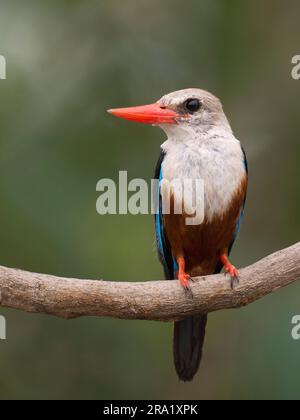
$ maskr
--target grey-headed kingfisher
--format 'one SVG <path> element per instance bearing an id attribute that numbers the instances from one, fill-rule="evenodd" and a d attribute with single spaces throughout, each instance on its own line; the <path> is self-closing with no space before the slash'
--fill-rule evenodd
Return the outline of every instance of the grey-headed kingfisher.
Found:
<path id="1" fill-rule="evenodd" d="M 223 267 L 230 276 L 232 288 L 238 281 L 238 271 L 229 260 L 229 255 L 239 230 L 244 211 L 248 178 L 248 171 L 245 153 L 240 143 L 235 137 L 224 113 L 220 100 L 210 93 L 199 89 L 187 89 L 174 92 L 164 96 L 157 102 L 150 105 L 109 110 L 111 114 L 129 120 L 161 127 L 167 135 L 167 139 L 161 146 L 161 150 L 155 173 L 157 179 L 159 203 L 155 218 L 157 247 L 160 260 L 163 265 L 166 279 L 177 278 L 190 297 L 190 281 L 192 277 L 219 273 Z M 181 321 L 175 322 L 173 347 L 175 368 L 180 379 L 184 381 L 191 381 L 198 369 L 201 358 L 207 320 L 207 313 L 191 316 Z M 171 205 L 169 214 L 164 214 L 162 204 L 164 197 L 163 180 L 170 182 L 176 179 L 202 179 L 204 184 L 204 218 L 201 224 L 188 226 L 184 212 L 178 214 L 174 210 L 177 204 L 178 197 L 184 200 L 184 196 L 171 193 Z"/>

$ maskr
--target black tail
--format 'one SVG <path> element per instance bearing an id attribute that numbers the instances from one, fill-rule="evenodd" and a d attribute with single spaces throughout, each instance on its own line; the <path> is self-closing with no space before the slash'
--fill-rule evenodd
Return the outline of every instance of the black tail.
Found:
<path id="1" fill-rule="evenodd" d="M 202 350 L 204 342 L 207 319 L 207 314 L 202 315 L 192 316 L 174 324 L 174 340 L 173 344 L 174 360 L 175 367 L 180 380 L 185 381 L 191 381 L 198 370 L 202 355 Z"/>

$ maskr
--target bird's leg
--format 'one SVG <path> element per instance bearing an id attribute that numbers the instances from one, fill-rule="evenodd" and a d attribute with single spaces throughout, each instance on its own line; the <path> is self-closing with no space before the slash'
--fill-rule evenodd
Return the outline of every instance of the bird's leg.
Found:
<path id="1" fill-rule="evenodd" d="M 220 255 L 220 260 L 224 267 L 225 271 L 225 275 L 228 274 L 230 275 L 231 279 L 231 288 L 233 289 L 235 288 L 233 287 L 239 283 L 239 275 L 238 271 L 235 266 L 232 265 L 229 260 L 227 251 L 225 252 L 221 252 Z"/>
<path id="2" fill-rule="evenodd" d="M 190 279 L 191 281 L 191 276 L 185 272 L 185 261 L 184 257 L 180 257 L 177 259 L 178 267 L 178 279 L 181 285 L 183 286 L 184 290 L 189 297 L 193 297 L 193 296 L 189 283 Z"/>

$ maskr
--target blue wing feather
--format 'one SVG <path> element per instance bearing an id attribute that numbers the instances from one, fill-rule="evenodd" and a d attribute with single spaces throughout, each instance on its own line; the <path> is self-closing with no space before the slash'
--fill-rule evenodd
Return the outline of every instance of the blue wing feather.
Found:
<path id="1" fill-rule="evenodd" d="M 157 204 L 158 208 L 155 217 L 156 237 L 156 241 L 159 258 L 164 267 L 165 275 L 166 279 L 174 279 L 174 274 L 177 269 L 177 264 L 173 257 L 171 247 L 167 237 L 164 225 L 162 206 L 162 198 L 160 189 L 163 176 L 162 171 L 162 163 L 165 156 L 165 153 L 161 150 L 160 156 L 156 167 L 155 174 L 155 179 L 158 179 Z"/>

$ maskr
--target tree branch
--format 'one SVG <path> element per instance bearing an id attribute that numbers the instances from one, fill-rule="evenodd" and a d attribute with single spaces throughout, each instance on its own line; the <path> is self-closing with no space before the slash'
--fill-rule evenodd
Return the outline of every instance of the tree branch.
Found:
<path id="1" fill-rule="evenodd" d="M 291 247 L 275 253 L 248 267 L 240 270 L 240 285 L 231 291 L 229 278 L 221 274 L 198 278 L 192 283 L 193 299 L 187 297 L 177 281 L 156 281 L 137 283 L 84 280 L 62 278 L 44 274 L 39 274 L 0 266 L 0 306 L 36 313 L 44 313 L 68 319 L 83 316 L 103 316 L 116 318 L 170 321 L 181 319 L 188 315 L 200 313 L 207 313 L 223 309 L 238 308 L 249 304 L 282 287 L 286 286 L 300 278 L 300 242 Z"/>

